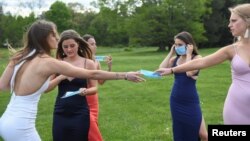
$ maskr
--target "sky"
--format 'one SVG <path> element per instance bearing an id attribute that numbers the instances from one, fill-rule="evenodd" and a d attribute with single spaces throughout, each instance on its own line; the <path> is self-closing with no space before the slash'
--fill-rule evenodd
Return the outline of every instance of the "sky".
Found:
<path id="1" fill-rule="evenodd" d="M 1 2 L 3 5 L 3 9 L 4 13 L 9 12 L 14 15 L 19 15 L 24 16 L 24 17 L 29 15 L 31 11 L 31 9 L 29 8 L 20 7 L 20 2 L 24 3 L 27 2 L 33 2 L 38 0 L 0 0 L 0 4 Z M 41 8 L 35 7 L 34 10 L 35 14 L 38 15 L 42 13 L 42 11 L 46 11 L 49 10 L 51 4 L 52 4 L 56 1 L 61 1 L 67 4 L 67 3 L 72 2 L 77 2 L 82 4 L 86 8 L 90 8 L 94 9 L 94 7 L 90 5 L 91 2 L 97 0 L 43 0 L 42 6 Z"/>

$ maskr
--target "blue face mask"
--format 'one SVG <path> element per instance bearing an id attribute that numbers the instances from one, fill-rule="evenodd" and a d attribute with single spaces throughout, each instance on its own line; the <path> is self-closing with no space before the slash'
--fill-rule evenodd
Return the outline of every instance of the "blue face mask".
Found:
<path id="1" fill-rule="evenodd" d="M 183 46 L 175 47 L 176 54 L 177 53 L 179 55 L 185 55 L 186 53 L 186 46 L 185 45 L 181 45 Z"/>

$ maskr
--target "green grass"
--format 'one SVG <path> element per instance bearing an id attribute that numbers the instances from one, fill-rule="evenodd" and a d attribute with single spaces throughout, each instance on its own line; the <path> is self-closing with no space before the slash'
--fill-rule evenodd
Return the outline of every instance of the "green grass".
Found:
<path id="1" fill-rule="evenodd" d="M 99 101 L 100 107 L 99 122 L 99 126 L 103 136 L 106 141 L 171 141 L 172 139 L 171 117 L 169 107 L 169 98 L 170 92 L 173 82 L 173 76 L 168 76 L 161 79 L 147 79 L 147 81 L 143 83 L 134 83 L 122 80 L 112 81 L 107 81 L 104 86 L 99 86 Z M 197 82 L 197 88 L 200 95 L 202 110 L 206 123 L 207 124 L 219 124 L 223 123 L 222 118 L 222 109 L 228 88 L 231 82 L 230 69 L 230 62 L 225 62 L 221 64 L 207 69 L 201 70 L 199 78 Z M 113 71 L 135 71 L 141 69 L 155 70 L 167 54 L 169 52 L 156 52 L 156 48 L 142 48 L 134 49 L 130 52 L 126 52 L 119 48 L 106 48 L 98 47 L 98 55 L 112 55 L 113 59 Z M 43 141 L 52 141 L 51 135 L 52 115 L 56 94 L 56 89 L 48 94 L 42 95 L 39 105 L 38 115 L 36 125 L 38 131 Z M 3 113 L 9 101 L 10 95 L 6 92 L 0 92 L 0 114 Z M 1 74 L 8 61 L 8 51 L 4 49 L 0 49 L 0 59 L 1 65 L 0 72 Z M 218 48 L 212 49 L 204 49 L 200 50 L 201 55 L 205 56 L 217 50 Z M 102 64 L 103 70 L 107 69 L 106 65 Z"/>

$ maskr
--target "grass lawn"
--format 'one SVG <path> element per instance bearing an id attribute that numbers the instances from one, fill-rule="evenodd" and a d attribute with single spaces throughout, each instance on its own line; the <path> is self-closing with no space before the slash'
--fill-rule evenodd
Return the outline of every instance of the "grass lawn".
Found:
<path id="1" fill-rule="evenodd" d="M 99 104 L 100 109 L 99 120 L 99 126 L 103 136 L 106 141 L 172 141 L 171 117 L 169 107 L 169 97 L 173 81 L 173 76 L 168 76 L 161 79 L 153 79 L 146 78 L 148 81 L 141 83 L 134 83 L 127 81 L 120 80 L 114 81 L 107 81 L 103 86 L 99 86 Z M 217 66 L 201 70 L 199 79 L 197 81 L 197 88 L 199 93 L 203 115 L 207 124 L 219 124 L 223 123 L 222 118 L 222 110 L 227 91 L 231 82 L 230 69 L 230 62 L 225 62 Z M 113 59 L 113 71 L 136 71 L 141 69 L 152 70 L 158 69 L 157 68 L 168 52 L 156 52 L 156 48 L 140 48 L 129 51 L 119 48 L 108 48 L 98 47 L 98 55 L 112 55 Z M 36 124 L 37 129 L 43 141 L 52 141 L 52 115 L 57 89 L 47 94 L 41 96 Z M 4 111 L 9 101 L 10 97 L 9 92 L 0 92 L 0 116 Z M 0 49 L 0 73 L 2 73 L 8 61 L 8 51 L 5 49 Z M 211 49 L 200 49 L 201 56 L 205 56 L 217 50 L 219 48 L 215 48 Z M 106 65 L 102 63 L 103 70 L 107 69 Z"/>

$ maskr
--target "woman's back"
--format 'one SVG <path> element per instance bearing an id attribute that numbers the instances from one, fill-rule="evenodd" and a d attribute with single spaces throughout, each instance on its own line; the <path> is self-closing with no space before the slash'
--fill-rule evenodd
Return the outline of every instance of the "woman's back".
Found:
<path id="1" fill-rule="evenodd" d="M 49 60 L 48 59 L 49 57 L 46 58 L 38 56 L 33 59 L 29 61 L 24 62 L 23 64 L 16 73 L 15 80 L 13 80 L 12 84 L 15 84 L 13 89 L 16 95 L 21 96 L 29 95 L 38 90 L 44 83 L 47 79 L 48 79 L 49 75 L 46 71 L 47 68 L 50 67 L 45 64 L 48 63 Z"/>

